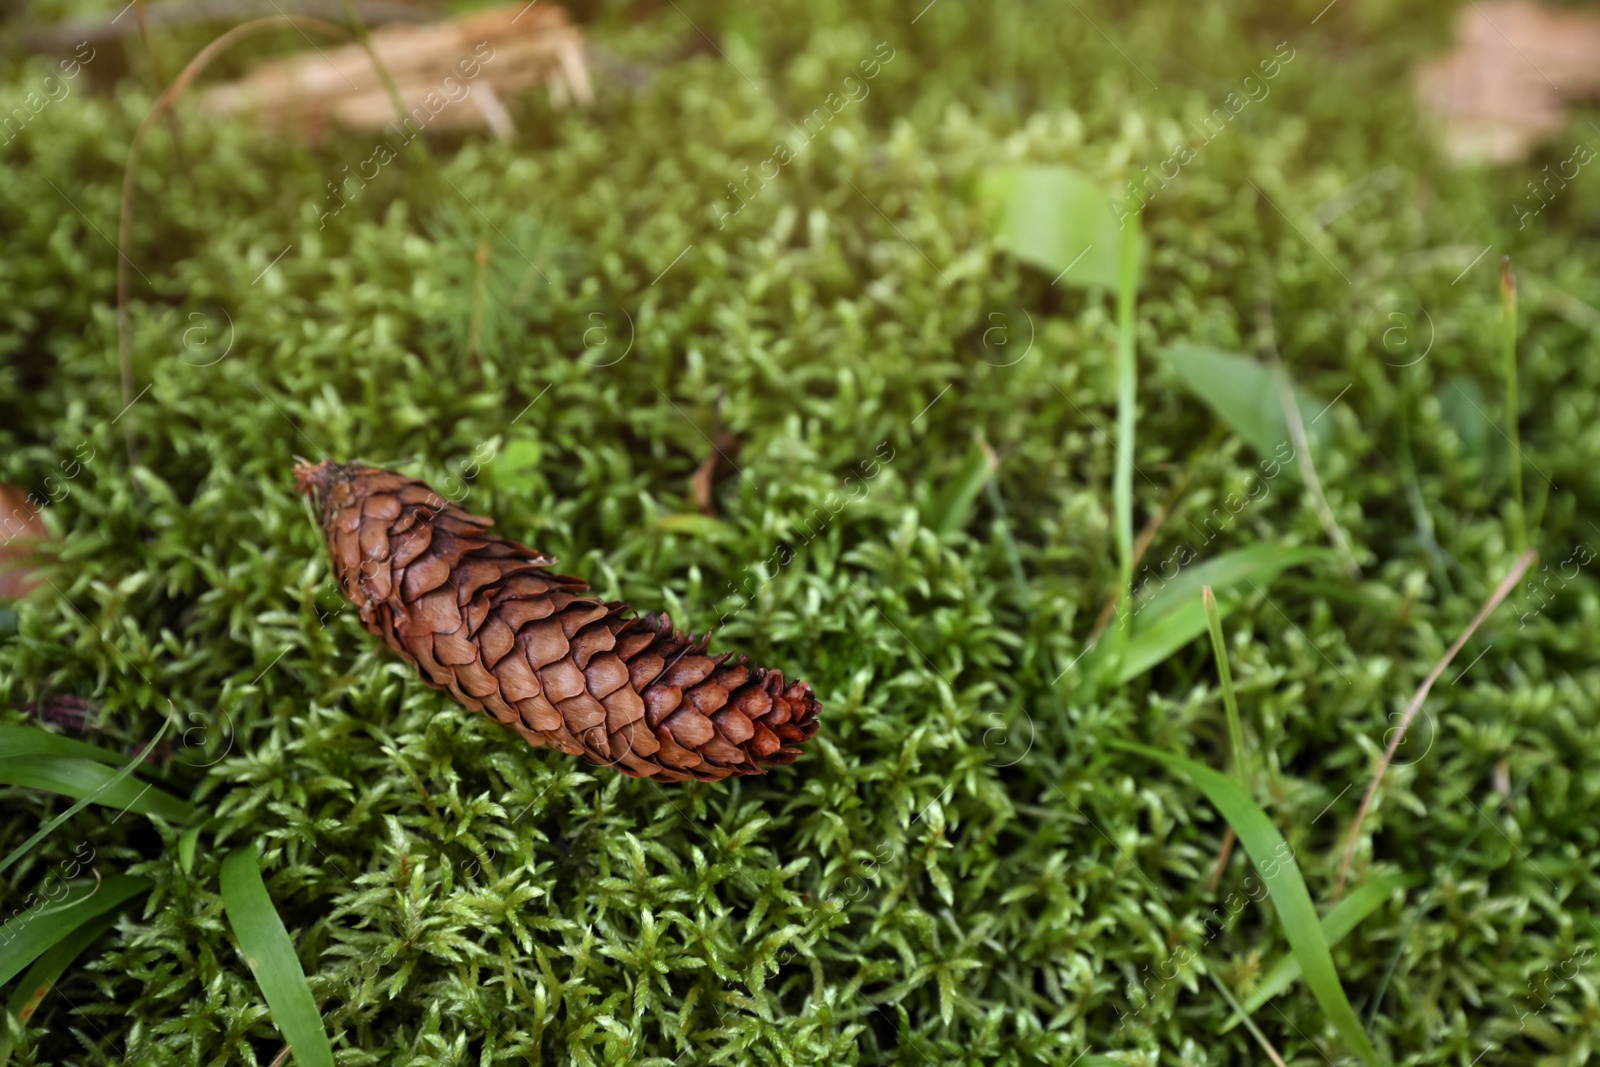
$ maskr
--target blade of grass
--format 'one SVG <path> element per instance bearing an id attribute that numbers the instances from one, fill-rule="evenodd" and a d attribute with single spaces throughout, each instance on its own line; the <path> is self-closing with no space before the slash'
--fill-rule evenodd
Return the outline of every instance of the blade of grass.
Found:
<path id="1" fill-rule="evenodd" d="M 1209 407 L 1223 425 L 1251 447 L 1263 461 L 1275 461 L 1281 468 L 1269 481 L 1282 474 L 1290 481 L 1299 474 L 1298 468 L 1280 452 L 1293 444 L 1283 393 L 1287 389 L 1303 419 L 1314 419 L 1324 403 L 1318 397 L 1294 388 L 1281 366 L 1270 366 L 1257 359 L 1226 350 L 1179 341 L 1156 349 L 1157 355 L 1174 373 L 1187 390 Z M 1326 426 L 1309 426 L 1308 439 L 1316 443 L 1325 437 Z"/>
<path id="2" fill-rule="evenodd" d="M 1209 455 L 1224 433 L 1221 427 L 1215 427 L 1205 440 L 1198 444 L 1179 476 L 1162 502 L 1148 518 L 1134 544 L 1133 564 L 1136 568 L 1159 532 L 1173 512 L 1194 474 L 1203 455 Z M 1117 587 L 1109 593 L 1096 620 L 1088 642 L 1090 646 L 1096 645 L 1120 606 L 1122 590 Z"/>
<path id="3" fill-rule="evenodd" d="M 1233 684 L 1221 619 L 1211 586 L 1207 585 L 1202 588 L 1203 606 L 1208 627 L 1222 691 L 1232 754 L 1232 774 L 1248 795 L 1251 791 L 1252 776 Z"/>
<path id="4" fill-rule="evenodd" d="M 1251 784 L 1253 777 L 1247 764 L 1248 754 L 1245 744 L 1217 602 L 1210 585 L 1202 586 L 1202 600 L 1221 686 L 1230 741 L 1233 775 L 1248 795 L 1252 793 Z M 1208 892 L 1215 891 L 1232 851 L 1236 836 L 1230 825 L 1208 885 Z"/>
<path id="5" fill-rule="evenodd" d="M 1277 351 L 1270 299 L 1263 298 L 1259 307 L 1260 328 L 1278 387 L 1279 402 L 1295 453 L 1296 466 L 1313 503 L 1313 507 L 1330 541 L 1342 557 L 1346 571 L 1353 580 L 1360 578 L 1360 570 L 1352 548 L 1329 504 L 1314 465 L 1311 446 L 1299 404 Z"/>
<path id="6" fill-rule="evenodd" d="M 221 865 L 220 882 L 224 911 L 244 957 L 260 986 L 277 1025 L 301 1067 L 332 1067 L 333 1057 L 326 1030 L 293 945 L 265 887 L 253 846 L 231 852 Z"/>
<path id="7" fill-rule="evenodd" d="M 57 827 L 90 803 L 98 800 L 102 792 L 114 787 L 129 776 L 142 759 L 143 751 L 147 751 L 158 744 L 175 719 L 175 707 L 169 700 L 169 715 L 150 744 L 116 773 L 110 780 L 46 823 L 30 837 L 0 861 L 0 874 L 27 853 Z"/>
<path id="8" fill-rule="evenodd" d="M 0 784 L 41 789 L 108 807 L 113 807 L 162 818 L 172 823 L 186 823 L 195 816 L 195 809 L 189 804 L 155 787 L 112 771 L 101 763 L 73 757 L 35 756 L 28 758 L 0 759 Z"/>
<path id="9" fill-rule="evenodd" d="M 1013 581 L 1018 602 L 1025 605 L 1031 605 L 1033 597 L 1010 526 L 1007 510 L 996 478 L 992 473 L 985 482 L 985 494 L 996 517 L 996 527 Z"/>
<path id="10" fill-rule="evenodd" d="M 1537 557 L 1537 551 L 1529 549 L 1518 558 L 1512 569 L 1496 588 L 1473 619 L 1425 678 L 1408 705 L 1376 769 L 1347 835 L 1345 851 L 1333 895 L 1335 902 L 1339 899 L 1348 875 L 1365 816 L 1399 745 L 1403 742 L 1409 726 L 1425 700 L 1434 683 L 1480 626 L 1512 590 Z"/>
<path id="11" fill-rule="evenodd" d="M 1216 975 L 1208 969 L 1208 976 L 1234 1012 L 1236 1021 L 1242 1022 L 1276 1067 L 1287 1067 L 1273 1046 L 1245 1012 L 1236 999 Z M 1230 1023 L 1222 1032 L 1234 1025 Z"/>
<path id="12" fill-rule="evenodd" d="M 1288 548 L 1275 544 L 1264 544 L 1229 552 L 1180 572 L 1138 608 L 1125 645 L 1120 650 L 1115 678 L 1119 685 L 1132 681 L 1183 648 L 1206 630 L 1204 611 L 1197 595 L 1205 584 L 1219 591 L 1249 581 L 1264 585 L 1285 569 L 1305 563 L 1335 558 L 1330 549 L 1306 547 Z M 1219 602 L 1219 613 L 1225 616 L 1232 611 L 1232 603 Z M 1111 636 L 1122 634 L 1125 628 L 1117 627 L 1107 632 Z"/>
<path id="13" fill-rule="evenodd" d="M 1358 888 L 1331 910 L 1321 921 L 1323 932 L 1330 946 L 1337 944 L 1397 890 L 1420 884 L 1421 875 L 1396 873 L 1381 877 Z M 1246 1016 L 1258 1010 L 1268 1001 L 1286 990 L 1302 973 L 1298 958 L 1287 953 L 1243 1002 Z M 1219 1031 L 1225 1033 L 1237 1024 L 1231 1021 Z M 1373 1020 L 1369 1017 L 1367 1027 L 1371 1027 Z"/>
<path id="14" fill-rule="evenodd" d="M 1504 256 L 1501 267 L 1502 337 L 1503 369 L 1505 380 L 1506 434 L 1510 447 L 1508 458 L 1512 487 L 1512 522 L 1513 546 L 1520 551 L 1526 547 L 1526 526 L 1522 480 L 1522 456 L 1519 444 L 1518 415 L 1518 375 L 1516 355 L 1517 313 L 1517 285 L 1510 266 L 1510 256 Z"/>
<path id="15" fill-rule="evenodd" d="M 1538 539 L 1545 511 L 1552 486 L 1550 482 L 1542 480 L 1536 487 L 1537 494 L 1532 508 L 1527 511 L 1526 520 L 1526 536 L 1531 536 L 1534 540 Z"/>
<path id="16" fill-rule="evenodd" d="M 1283 570 L 1309 563 L 1330 561 L 1336 557 L 1330 549 L 1312 546 L 1289 547 L 1274 543 L 1259 543 L 1248 547 L 1226 552 L 1201 562 L 1188 565 L 1151 595 L 1139 610 L 1141 616 L 1157 617 L 1180 612 L 1192 616 L 1196 624 L 1195 635 L 1204 631 L 1204 615 L 1199 603 L 1201 589 L 1209 584 L 1215 591 L 1223 592 L 1248 580 L 1261 584 L 1270 580 Z M 1224 603 L 1221 609 L 1225 616 L 1228 609 Z"/>
<path id="17" fill-rule="evenodd" d="M 82 925 L 118 906 L 133 896 L 148 890 L 152 884 L 147 878 L 125 875 L 114 875 L 92 883 L 80 882 L 70 884 L 59 902 L 25 911 L 0 927 L 0 985 L 8 982 L 46 951 Z"/>
<path id="18" fill-rule="evenodd" d="M 61 756 L 87 759 L 115 766 L 121 766 L 127 758 L 124 754 L 52 733 L 36 727 L 9 726 L 0 728 L 0 759 L 39 756 Z"/>
<path id="19" fill-rule="evenodd" d="M 1107 191 L 1083 174 L 1065 165 L 1006 165 L 988 170 L 979 179 L 976 196 L 986 211 L 988 227 L 997 244 L 1014 256 L 1046 271 L 1057 285 L 1114 288 L 1118 281 L 1118 237 L 1116 217 L 1107 210 Z"/>
<path id="20" fill-rule="evenodd" d="M 1397 458 L 1399 473 L 1404 485 L 1419 540 L 1427 552 L 1434 581 L 1448 598 L 1456 592 L 1449 576 L 1449 566 L 1453 561 L 1437 541 L 1435 525 L 1422 492 L 1412 452 L 1411 435 L 1411 412 L 1419 410 L 1416 391 L 1407 379 L 1402 400 L 1397 407 L 1400 449 Z"/>
<path id="21" fill-rule="evenodd" d="M 7 1067 L 15 1047 L 15 1035 L 29 1022 L 69 965 L 90 944 L 115 923 L 117 913 L 113 909 L 96 917 L 73 930 L 39 956 L 20 981 L 7 1004 L 6 1030 L 0 1034 L 0 1067 Z"/>
<path id="22" fill-rule="evenodd" d="M 931 501 L 928 519 L 928 526 L 941 536 L 964 528 L 971 518 L 974 505 L 985 484 L 998 468 L 998 460 L 990 446 L 980 437 L 975 439 L 959 470 Z"/>
<path id="23" fill-rule="evenodd" d="M 1293 952 L 1300 961 L 1308 985 L 1328 1019 L 1350 1047 L 1366 1064 L 1376 1064 L 1379 1057 L 1358 1020 L 1342 987 L 1318 917 L 1302 875 L 1286 842 L 1266 814 L 1234 780 L 1200 763 L 1145 746 L 1119 741 L 1106 741 L 1107 746 L 1139 754 L 1183 773 L 1200 789 L 1234 829 L 1239 840 L 1260 873 L 1277 911 L 1278 919 Z"/>
<path id="24" fill-rule="evenodd" d="M 1117 355 L 1118 453 L 1114 479 L 1114 506 L 1123 604 L 1130 603 L 1133 565 L 1132 483 L 1135 436 L 1137 377 L 1136 354 L 1136 307 L 1140 244 L 1140 212 L 1130 214 L 1121 230 L 1117 294 L 1118 338 Z"/>
<path id="25" fill-rule="evenodd" d="M 1117 266 L 1117 300 L 1118 316 L 1116 382 L 1118 411 L 1116 461 L 1113 483 L 1114 519 L 1119 565 L 1115 602 L 1131 606 L 1133 569 L 1136 557 L 1132 518 L 1132 484 L 1137 392 L 1136 333 L 1136 309 L 1140 248 L 1140 215 L 1135 211 L 1120 222 L 1119 252 Z M 1129 667 L 1130 638 L 1126 628 L 1119 627 L 1111 631 L 1103 642 L 1096 636 L 1085 653 L 1091 656 L 1080 690 L 1080 697 L 1108 678 L 1121 685 L 1154 664 L 1134 660 L 1135 670 Z M 1166 658 L 1170 650 L 1154 661 Z"/>

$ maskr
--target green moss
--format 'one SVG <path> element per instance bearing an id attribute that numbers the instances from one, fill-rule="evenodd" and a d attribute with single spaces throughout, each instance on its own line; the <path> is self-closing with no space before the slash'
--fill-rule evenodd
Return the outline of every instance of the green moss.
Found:
<path id="1" fill-rule="evenodd" d="M 1199 967 L 1243 992 L 1286 948 L 1265 903 L 1206 926 L 1248 873 L 1240 859 L 1206 892 L 1224 826 L 1190 786 L 1100 742 L 1120 737 L 1225 762 L 1225 720 L 1204 638 L 1124 690 L 1056 687 L 1118 579 L 1110 509 L 1115 323 L 1110 297 L 1065 290 L 993 249 L 969 194 L 982 168 L 1006 160 L 1068 161 L 1110 186 L 1157 161 L 1284 39 L 1297 51 L 1278 79 L 1149 204 L 1139 352 L 1177 339 L 1257 353 L 1256 307 L 1270 295 L 1282 359 L 1299 387 L 1333 405 L 1317 471 L 1365 572 L 1353 583 L 1333 564 L 1281 578 L 1229 618 L 1235 680 L 1275 783 L 1273 815 L 1325 905 L 1354 803 L 1404 702 L 1510 566 L 1507 451 L 1499 433 L 1495 257 L 1510 251 L 1524 285 L 1519 355 L 1531 520 L 1545 476 L 1555 484 L 1532 539 L 1551 575 L 1594 530 L 1600 360 L 1583 304 L 1600 307 L 1594 180 L 1581 178 L 1524 231 L 1511 207 L 1544 159 L 1502 171 L 1446 171 L 1407 101 L 1408 70 L 1446 40 L 1447 18 L 1399 2 L 1248 14 L 1081 5 L 1123 56 L 1073 7 L 935 5 L 782 3 L 756 16 L 695 4 L 591 11 L 600 101 L 586 112 L 519 102 L 516 145 L 453 136 L 391 163 L 321 229 L 328 182 L 373 152 L 374 134 L 338 134 L 311 148 L 182 109 L 184 159 L 158 126 L 140 173 L 131 247 L 134 407 L 119 419 L 113 238 L 125 148 L 154 98 L 141 51 L 108 45 L 74 90 L 0 151 L 0 479 L 49 496 L 56 560 L 0 645 L 8 705 L 65 692 L 95 701 L 94 742 L 131 752 L 175 706 L 185 729 L 153 776 L 218 816 L 184 875 L 173 830 L 89 808 L 7 876 L 6 908 L 85 841 L 104 872 L 150 877 L 153 893 L 87 952 L 40 1011 L 18 1063 L 268 1064 L 282 1043 L 221 915 L 216 874 L 227 849 L 252 841 L 344 1064 L 1069 1062 L 1086 1049 L 1119 1062 L 1242 1062 L 1260 1055 Z M 1392 772 L 1363 836 L 1355 876 L 1416 871 L 1442 883 L 1407 934 L 1421 890 L 1382 908 L 1334 949 L 1361 1017 L 1393 951 L 1401 954 L 1371 1036 L 1385 1054 L 1414 1063 L 1577 1061 L 1598 1027 L 1592 971 L 1563 965 L 1593 943 L 1599 599 L 1591 565 L 1544 598 L 1516 593 L 1440 683 L 1415 736 L 1428 754 Z M 295 454 L 380 461 L 443 485 L 480 461 L 463 502 L 613 595 L 674 617 L 811 682 L 826 704 L 823 730 L 794 769 L 723 786 L 663 790 L 534 750 L 421 685 L 338 608 L 321 540 L 289 476 Z M 1134 491 L 1137 525 L 1193 470 L 1146 560 L 1165 559 L 1257 464 L 1159 360 L 1143 356 Z M 729 190 L 882 43 L 895 49 L 869 87 L 719 229 Z M 926 519 L 977 433 L 996 448 L 1008 536 L 984 496 L 963 531 L 937 536 Z M 1326 543 L 1317 516 L 1292 486 L 1251 506 L 1205 549 Z M 1343 1053 L 1307 991 L 1298 986 L 1256 1016 L 1284 1056 L 1307 1064 Z M 719 489 L 720 522 L 683 521 L 720 398 L 743 476 Z M 0 839 L 18 843 L 64 800 L 8 789 Z M 1409 368 L 1384 333 L 1418 305 L 1431 317 L 1432 350 Z M 1503 760 L 1517 797 L 1448 871 L 1443 860 L 1474 831 Z M 983 344 L 998 320 L 1022 336 L 1026 311 L 1037 334 L 1029 357 L 1003 368 Z M 873 459 L 867 491 L 817 530 L 816 508 Z M 7 60 L 0 86 L 6 107 L 47 73 L 40 61 Z M 188 30 L 162 40 L 169 72 L 207 39 Z M 1170 982 L 1150 978 L 1185 944 L 1198 958 Z"/>

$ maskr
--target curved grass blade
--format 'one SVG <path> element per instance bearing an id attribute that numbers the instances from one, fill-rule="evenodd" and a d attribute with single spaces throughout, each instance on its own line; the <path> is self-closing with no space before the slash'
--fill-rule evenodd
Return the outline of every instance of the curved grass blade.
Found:
<path id="1" fill-rule="evenodd" d="M 1249 581 L 1264 585 L 1286 569 L 1307 563 L 1338 558 L 1332 551 L 1322 548 L 1262 544 L 1221 554 L 1202 563 L 1187 566 L 1139 603 L 1155 578 L 1148 578 L 1128 603 L 1134 613 L 1130 637 L 1117 662 L 1116 681 L 1121 685 L 1136 679 L 1205 632 L 1207 625 L 1205 611 L 1200 599 L 1202 588 L 1209 586 L 1218 593 Z M 1226 617 L 1234 606 L 1231 601 L 1219 600 L 1219 615 Z"/>
<path id="2" fill-rule="evenodd" d="M 998 468 L 998 459 L 986 442 L 979 438 L 973 443 L 961 466 L 929 504 L 927 525 L 938 534 L 944 535 L 964 528 L 970 520 L 978 495 Z"/>
<path id="3" fill-rule="evenodd" d="M 333 1067 L 331 1047 L 323 1022 L 290 938 L 265 887 L 253 846 L 231 852 L 222 864 L 220 878 L 223 907 L 244 956 L 260 986 L 275 1021 L 301 1067 Z"/>
<path id="4" fill-rule="evenodd" d="M 1297 476 L 1291 432 L 1281 395 L 1289 389 L 1305 421 L 1315 423 L 1322 401 L 1292 386 L 1281 367 L 1271 367 L 1249 357 L 1203 345 L 1181 342 L 1158 348 L 1159 355 L 1176 372 L 1180 381 L 1260 456 L 1279 465 L 1280 471 Z M 1291 458 L 1285 459 L 1281 453 L 1284 448 L 1291 449 Z"/>
<path id="5" fill-rule="evenodd" d="M 1160 587 L 1143 604 L 1139 614 L 1161 617 L 1180 611 L 1191 612 L 1198 621 L 1196 635 L 1204 630 L 1204 614 L 1198 602 L 1203 588 L 1208 585 L 1218 594 L 1249 580 L 1260 584 L 1285 570 L 1304 564 L 1336 559 L 1336 554 L 1327 548 L 1312 546 L 1288 546 L 1275 543 L 1260 543 L 1249 547 L 1228 551 L 1192 565 L 1180 560 L 1181 571 L 1170 579 L 1161 582 Z"/>
<path id="6" fill-rule="evenodd" d="M 1245 743 L 1220 615 L 1212 588 L 1208 585 L 1202 588 L 1203 608 L 1217 666 L 1232 751 L 1233 774 L 1248 795 L 1253 776 Z"/>
<path id="7" fill-rule="evenodd" d="M 1358 1020 L 1341 985 L 1319 919 L 1302 876 L 1284 839 L 1266 814 L 1234 780 L 1197 762 L 1149 747 L 1124 742 L 1108 741 L 1107 746 L 1140 754 L 1187 775 L 1231 825 L 1265 882 L 1278 914 L 1279 921 L 1319 1005 L 1352 1050 L 1369 1066 L 1379 1063 L 1378 1055 Z"/>
<path id="8" fill-rule="evenodd" d="M 1324 936 L 1330 946 L 1337 944 L 1397 890 L 1420 884 L 1420 875 L 1396 873 L 1379 878 L 1361 887 L 1340 902 L 1321 921 Z M 1247 1014 L 1256 1012 L 1268 1001 L 1286 990 L 1302 973 L 1299 961 L 1292 953 L 1282 959 L 1244 1001 L 1244 1008 Z M 1219 1032 L 1224 1034 L 1238 1023 L 1236 1018 L 1224 1025 Z"/>
<path id="9" fill-rule="evenodd" d="M 1231 749 L 1231 773 L 1247 795 L 1253 795 L 1252 784 L 1253 780 L 1234 688 L 1219 608 L 1212 588 L 1208 585 L 1202 588 L 1202 601 L 1222 693 Z M 1221 846 L 1207 889 L 1208 893 L 1215 890 L 1231 856 L 1236 837 L 1231 827 Z"/>
<path id="10" fill-rule="evenodd" d="M 191 805 L 153 786 L 111 770 L 100 763 L 74 757 L 36 756 L 26 758 L 0 759 L 0 784 L 37 788 L 102 805 L 160 817 L 172 823 L 186 823 L 194 818 L 195 810 Z"/>
<path id="11" fill-rule="evenodd" d="M 115 908 L 132 897 L 149 889 L 152 884 L 147 878 L 125 875 L 114 875 L 95 883 L 73 883 L 59 902 L 51 903 L 41 902 L 0 927 L 0 984 L 8 982 L 51 947 L 91 920 Z"/>
<path id="12" fill-rule="evenodd" d="M 19 726 L 0 727 L 0 759 L 39 756 L 54 756 L 84 758 L 114 766 L 122 766 L 129 758 L 121 753 L 52 733 L 40 728 Z"/>
<path id="13" fill-rule="evenodd" d="M 1234 1024 L 1242 1021 L 1251 1035 L 1276 1067 L 1286 1067 L 1281 1056 L 1266 1037 L 1254 1023 L 1237 1000 L 1214 972 L 1208 971 L 1208 976 L 1212 982 L 1234 1013 L 1234 1019 L 1220 1032 L 1225 1032 Z"/>
<path id="14" fill-rule="evenodd" d="M 29 838 L 0 861 L 0 874 L 29 851 L 57 827 L 90 803 L 98 800 L 104 790 L 114 787 L 116 783 L 126 780 L 142 758 L 142 754 L 128 761 L 111 779 L 47 822 Z M 175 708 L 169 700 L 169 715 L 148 747 L 154 749 L 171 725 L 175 717 Z"/>
<path id="15" fill-rule="evenodd" d="M 0 1033 L 0 1067 L 7 1067 L 15 1047 L 15 1036 L 31 1019 L 72 961 L 90 944 L 115 923 L 117 912 L 113 909 L 94 918 L 73 930 L 38 957 L 23 977 L 7 1004 L 6 1030 Z"/>

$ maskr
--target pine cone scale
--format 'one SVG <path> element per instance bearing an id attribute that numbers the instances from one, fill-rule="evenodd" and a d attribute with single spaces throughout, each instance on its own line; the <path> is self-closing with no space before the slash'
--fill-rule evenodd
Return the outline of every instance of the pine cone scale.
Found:
<path id="1" fill-rule="evenodd" d="M 492 533 L 492 522 L 442 500 L 424 484 L 387 470 L 328 462 L 296 468 L 297 487 L 319 501 L 336 577 L 366 628 L 417 669 L 425 682 L 516 731 L 529 745 L 549 747 L 614 767 L 622 773 L 664 781 L 716 780 L 792 762 L 817 729 L 820 706 L 809 687 L 731 657 L 706 655 L 703 641 L 673 629 L 667 616 L 631 616 L 625 605 L 592 597 L 581 580 L 549 572 L 552 558 Z"/>

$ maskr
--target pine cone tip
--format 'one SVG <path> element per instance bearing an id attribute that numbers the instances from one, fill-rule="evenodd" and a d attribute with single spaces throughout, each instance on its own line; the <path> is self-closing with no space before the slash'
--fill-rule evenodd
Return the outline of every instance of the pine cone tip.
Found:
<path id="1" fill-rule="evenodd" d="M 296 490 L 302 495 L 308 496 L 317 501 L 343 468 L 329 460 L 324 460 L 319 463 L 313 464 L 308 461 L 302 461 L 294 467 Z"/>

